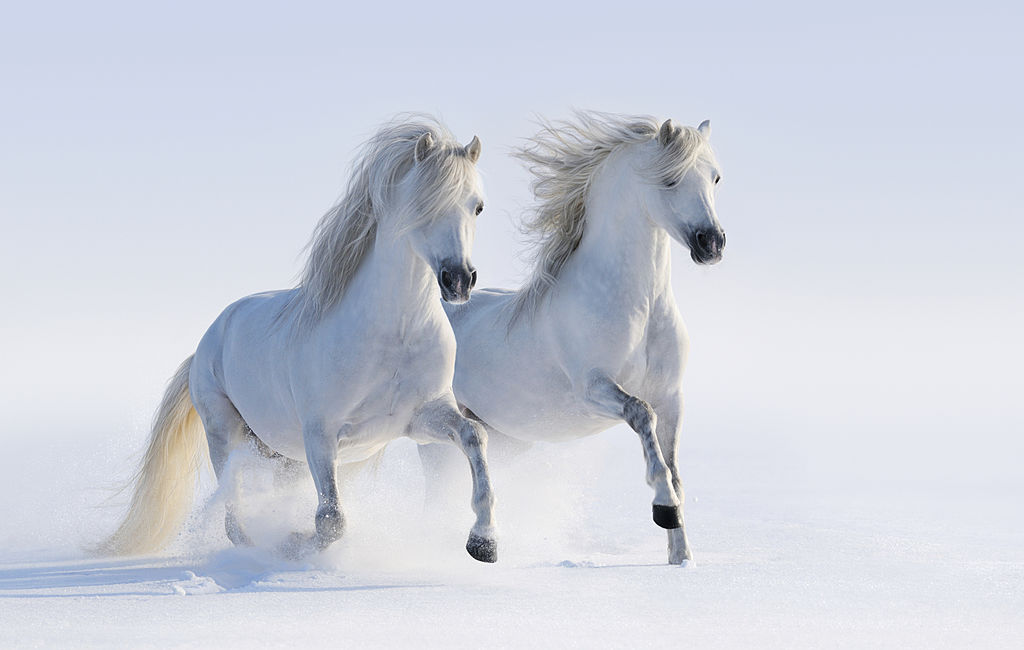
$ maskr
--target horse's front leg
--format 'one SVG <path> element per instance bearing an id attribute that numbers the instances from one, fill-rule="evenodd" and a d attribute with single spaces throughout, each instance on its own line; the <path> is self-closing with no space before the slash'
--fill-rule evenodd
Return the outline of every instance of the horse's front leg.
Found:
<path id="1" fill-rule="evenodd" d="M 318 507 L 315 520 L 316 532 L 316 545 L 323 550 L 342 536 L 344 529 L 344 518 L 340 507 L 337 480 L 337 465 L 338 443 L 337 433 L 328 432 L 322 423 L 308 424 L 302 428 L 308 464 L 318 496 Z"/>
<path id="2" fill-rule="evenodd" d="M 668 531 L 668 560 L 670 564 L 681 564 L 685 561 L 691 560 L 692 556 L 685 531 L 683 516 L 684 493 L 681 481 L 678 463 L 678 454 L 683 408 L 683 399 L 681 394 L 674 394 L 663 400 L 655 401 L 655 408 L 659 416 L 656 432 L 658 441 L 667 466 L 671 474 L 672 485 L 679 500 L 679 527 Z"/>
<path id="3" fill-rule="evenodd" d="M 676 529 L 682 526 L 679 511 L 680 501 L 673 485 L 672 478 L 656 436 L 657 417 L 650 405 L 637 397 L 626 393 L 617 383 L 600 371 L 592 371 L 586 380 L 584 401 L 596 414 L 625 421 L 638 435 L 642 444 L 647 467 L 646 480 L 656 493 L 653 502 L 653 518 L 656 524 L 667 529 Z"/>
<path id="4" fill-rule="evenodd" d="M 471 468 L 473 485 L 472 507 L 477 516 L 466 545 L 466 550 L 476 560 L 490 563 L 498 560 L 494 526 L 494 498 L 486 458 L 487 435 L 483 425 L 463 416 L 459 411 L 452 396 L 428 403 L 418 410 L 409 427 L 408 436 L 420 443 L 443 442 L 454 444 L 466 455 Z"/>

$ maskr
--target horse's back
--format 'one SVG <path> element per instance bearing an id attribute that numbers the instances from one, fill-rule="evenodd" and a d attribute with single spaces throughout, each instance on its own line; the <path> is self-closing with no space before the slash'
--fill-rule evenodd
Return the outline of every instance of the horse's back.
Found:
<path id="1" fill-rule="evenodd" d="M 446 302 L 442 303 L 447 316 L 456 332 L 459 325 L 468 319 L 475 319 L 484 314 L 491 314 L 494 319 L 500 318 L 505 310 L 511 308 L 511 302 L 518 292 L 513 290 L 494 288 L 475 289 L 471 294 L 470 300 L 464 303 L 456 304 Z"/>
<path id="2" fill-rule="evenodd" d="M 291 323 L 290 309 L 297 289 L 257 293 L 239 299 L 224 309 L 203 336 L 197 350 L 197 358 L 211 361 L 219 359 L 222 363 L 242 347 L 247 357 L 278 342 Z"/>
<path id="3" fill-rule="evenodd" d="M 486 343 L 479 339 L 485 336 L 488 331 L 508 330 L 512 306 L 516 291 L 503 289 L 486 288 L 474 290 L 467 302 L 460 304 L 443 303 L 443 307 L 454 332 L 460 349 L 465 339 L 466 345 L 477 345 Z"/>

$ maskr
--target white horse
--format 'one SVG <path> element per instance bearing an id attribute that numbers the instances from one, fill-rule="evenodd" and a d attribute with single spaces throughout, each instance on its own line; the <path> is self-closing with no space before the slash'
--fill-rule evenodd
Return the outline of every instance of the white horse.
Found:
<path id="1" fill-rule="evenodd" d="M 540 244 L 532 277 L 519 291 L 478 290 L 465 305 L 446 307 L 458 341 L 454 391 L 466 414 L 486 424 L 494 442 L 501 434 L 522 441 L 559 441 L 595 434 L 625 420 L 640 437 L 647 465 L 646 480 L 654 488 L 653 515 L 655 523 L 669 530 L 669 562 L 679 564 L 691 558 L 682 518 L 683 495 L 677 460 L 683 402 L 681 383 L 689 342 L 671 287 L 670 238 L 688 247 L 694 263 L 713 264 L 720 260 L 726 239 L 714 210 L 719 168 L 709 143 L 710 125 L 706 121 L 696 128 L 676 126 L 670 119 L 661 125 L 649 118 L 580 113 L 577 123 L 544 124 L 544 129 L 519 155 L 535 173 L 534 191 L 540 202 L 539 211 L 525 228 Z M 436 452 L 422 446 L 419 451 L 428 465 L 438 461 Z"/>
<path id="2" fill-rule="evenodd" d="M 476 165 L 482 147 L 476 137 L 463 148 L 440 123 L 424 118 L 385 125 L 367 144 L 342 200 L 319 222 L 301 283 L 296 289 L 252 295 L 226 307 L 173 378 L 160 406 L 127 516 L 103 548 L 122 555 L 156 551 L 176 533 L 191 505 L 199 464 L 207 449 L 219 482 L 224 482 L 230 451 L 250 439 L 267 455 L 307 461 L 319 498 L 313 534 L 298 549 L 324 548 L 342 536 L 344 520 L 339 503 L 336 465 L 368 459 L 403 434 L 419 442 L 455 443 L 470 461 L 476 520 L 466 547 L 471 556 L 486 563 L 497 560 L 492 517 L 494 501 L 486 461 L 486 430 L 460 414 L 452 390 L 456 341 L 439 300 L 465 302 L 477 278 L 469 257 L 477 217 L 483 207 Z M 225 524 L 228 537 L 237 545 L 251 544 L 228 499 Z"/>

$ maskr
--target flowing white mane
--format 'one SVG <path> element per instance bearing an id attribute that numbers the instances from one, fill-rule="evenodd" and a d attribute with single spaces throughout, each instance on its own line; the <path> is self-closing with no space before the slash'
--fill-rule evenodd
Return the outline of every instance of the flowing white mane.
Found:
<path id="1" fill-rule="evenodd" d="M 533 256 L 534 269 L 526 285 L 520 289 L 513 302 L 513 321 L 525 313 L 533 313 L 555 283 L 564 265 L 578 247 L 583 237 L 586 220 L 586 201 L 592 179 L 598 167 L 620 146 L 645 142 L 658 136 L 659 123 L 650 116 L 623 116 L 590 111 L 576 111 L 576 121 L 541 121 L 542 130 L 514 155 L 527 163 L 534 178 L 532 188 L 539 204 L 534 217 L 523 222 L 520 230 L 537 249 Z M 676 127 L 672 139 L 647 170 L 653 183 L 671 184 L 679 180 L 695 163 L 706 150 L 706 142 L 696 128 Z"/>
<path id="2" fill-rule="evenodd" d="M 310 252 L 298 289 L 287 310 L 297 310 L 299 325 L 310 326 L 318 322 L 341 298 L 361 263 L 374 244 L 379 222 L 382 217 L 404 219 L 400 231 L 414 227 L 433 218 L 449 207 L 458 190 L 473 181 L 475 172 L 464 147 L 458 143 L 448 129 L 433 117 L 421 115 L 405 115 L 384 126 L 364 144 L 361 154 L 355 163 L 343 198 L 322 217 L 315 229 L 307 248 Z M 395 187 L 414 166 L 416 144 L 424 133 L 429 133 L 434 141 L 429 153 L 415 165 L 414 203 L 409 206 L 396 206 L 391 199 Z"/>

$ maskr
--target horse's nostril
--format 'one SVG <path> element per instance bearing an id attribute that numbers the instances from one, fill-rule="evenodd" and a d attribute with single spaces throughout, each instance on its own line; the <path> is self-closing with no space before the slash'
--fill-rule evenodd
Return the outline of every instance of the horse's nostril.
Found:
<path id="1" fill-rule="evenodd" d="M 447 288 L 450 288 L 452 284 L 452 276 L 450 272 L 446 269 L 442 269 L 440 276 L 441 284 Z"/>
<path id="2" fill-rule="evenodd" d="M 708 243 L 707 239 L 707 235 L 702 231 L 697 231 L 695 235 L 695 239 L 698 246 L 703 249 L 706 249 Z"/>
<path id="3" fill-rule="evenodd" d="M 477 272 L 475 269 L 471 271 L 470 285 L 470 289 L 474 287 L 477 281 Z"/>

